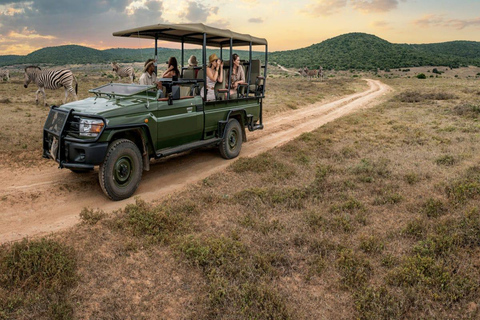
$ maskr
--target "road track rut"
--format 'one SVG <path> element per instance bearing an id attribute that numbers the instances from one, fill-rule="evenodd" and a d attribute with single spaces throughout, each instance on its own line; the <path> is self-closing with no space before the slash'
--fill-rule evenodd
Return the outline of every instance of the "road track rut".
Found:
<path id="1" fill-rule="evenodd" d="M 99 209 L 109 212 L 121 208 L 135 201 L 134 197 L 114 203 L 105 197 L 98 183 L 98 171 L 79 175 L 66 170 L 59 170 L 56 164 L 52 162 L 47 166 L 17 169 L 6 168 L 0 169 L 0 197 L 3 201 L 0 210 L 0 243 L 19 240 L 23 238 L 46 234 L 73 226 L 79 221 L 79 214 L 84 207 Z M 393 89 L 377 80 L 366 79 L 370 89 L 360 93 L 356 93 L 329 103 L 316 103 L 300 109 L 279 114 L 264 121 L 265 129 L 251 133 L 247 132 L 248 140 L 242 147 L 241 157 L 251 157 L 283 144 L 297 137 L 302 133 L 311 131 L 329 122 L 360 109 L 373 106 L 381 102 L 383 96 Z M 152 162 L 151 170 L 144 173 L 139 187 L 134 196 L 138 196 L 147 201 L 157 200 L 178 190 L 191 183 L 196 182 L 224 169 L 236 160 L 225 161 L 217 153 L 210 150 L 198 150 L 185 155 L 174 156 Z"/>

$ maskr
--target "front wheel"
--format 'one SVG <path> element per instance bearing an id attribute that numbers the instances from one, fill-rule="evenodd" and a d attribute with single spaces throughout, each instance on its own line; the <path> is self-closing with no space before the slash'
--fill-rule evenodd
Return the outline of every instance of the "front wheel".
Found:
<path id="1" fill-rule="evenodd" d="M 223 158 L 227 159 L 231 159 L 237 157 L 241 150 L 243 137 L 242 136 L 242 131 L 241 127 L 239 123 L 236 119 L 232 118 L 228 122 L 225 129 L 225 134 L 222 141 L 219 146 L 220 152 Z"/>
<path id="2" fill-rule="evenodd" d="M 114 141 L 110 146 L 104 161 L 100 166 L 99 171 L 99 181 L 103 191 L 109 198 L 115 201 L 125 199 L 131 196 L 136 190 L 142 177 L 143 165 L 141 154 L 137 146 L 131 141 L 127 139 L 122 139 Z"/>

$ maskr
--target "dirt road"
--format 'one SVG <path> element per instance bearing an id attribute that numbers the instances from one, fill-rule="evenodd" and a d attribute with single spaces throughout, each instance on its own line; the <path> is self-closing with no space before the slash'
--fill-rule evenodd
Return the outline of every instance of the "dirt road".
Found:
<path id="1" fill-rule="evenodd" d="M 0 243 L 17 240 L 24 237 L 44 234 L 70 227 L 79 221 L 79 214 L 84 207 L 97 208 L 108 212 L 116 209 L 123 208 L 126 204 L 135 202 L 134 197 L 118 202 L 112 202 L 105 197 L 98 183 L 98 170 L 85 174 L 75 174 L 67 170 L 59 170 L 56 164 L 52 162 L 49 166 L 16 170 L 10 169 L 1 169 L 0 176 L 2 183 L 0 187 Z M 370 107 L 382 101 L 381 97 L 392 89 L 378 80 L 367 80 L 369 89 L 326 104 L 316 103 L 304 108 L 275 116 L 264 121 L 265 130 L 247 133 L 249 141 L 243 145 L 241 156 L 246 157 L 254 156 L 267 150 L 291 140 L 305 132 L 311 131 L 327 123 L 361 108 Z M 218 152 L 211 150 L 192 151 L 187 155 L 179 155 L 156 161 L 152 164 L 150 172 L 144 172 L 141 183 L 135 195 L 147 201 L 157 200 L 189 184 L 205 178 L 224 169 L 235 160 L 226 161 L 219 156 Z"/>

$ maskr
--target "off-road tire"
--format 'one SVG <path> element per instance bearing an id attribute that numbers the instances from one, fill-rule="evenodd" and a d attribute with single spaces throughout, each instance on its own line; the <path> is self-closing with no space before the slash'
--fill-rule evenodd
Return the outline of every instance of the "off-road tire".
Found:
<path id="1" fill-rule="evenodd" d="M 127 139 L 119 139 L 111 143 L 107 152 L 104 162 L 100 165 L 99 172 L 99 181 L 102 189 L 109 198 L 115 201 L 126 199 L 132 195 L 136 190 L 140 182 L 142 176 L 143 168 L 142 156 L 137 146 L 131 141 Z"/>
<path id="2" fill-rule="evenodd" d="M 226 159 L 230 159 L 234 158 L 238 156 L 241 150 L 243 138 L 242 133 L 242 129 L 239 123 L 236 119 L 232 118 L 228 122 L 225 129 L 225 133 L 223 138 L 220 144 L 219 149 L 222 157 Z"/>

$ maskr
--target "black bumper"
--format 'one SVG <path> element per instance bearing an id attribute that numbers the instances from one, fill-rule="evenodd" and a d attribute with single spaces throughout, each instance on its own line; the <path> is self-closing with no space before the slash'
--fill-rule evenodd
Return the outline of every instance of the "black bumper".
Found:
<path id="1" fill-rule="evenodd" d="M 73 132 L 78 134 L 78 126 L 75 126 L 75 122 L 72 115 L 72 110 L 63 110 L 56 107 L 52 106 L 44 126 L 43 135 L 43 157 L 53 159 L 58 162 L 60 168 L 85 169 L 93 169 L 95 165 L 98 165 L 102 163 L 106 155 L 108 147 L 108 142 L 97 142 L 103 131 L 99 133 L 97 138 L 85 141 L 68 137 L 68 132 Z M 104 118 L 96 117 L 101 119 L 105 122 Z"/>
<path id="2" fill-rule="evenodd" d="M 84 143 L 80 143 L 65 141 L 65 155 L 66 161 L 60 164 L 61 167 L 72 168 L 85 168 L 86 165 L 93 167 L 93 166 L 101 164 L 103 162 L 107 152 L 108 146 L 108 142 Z"/>

